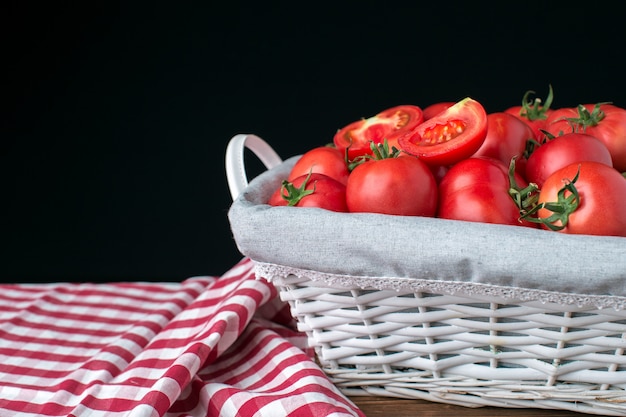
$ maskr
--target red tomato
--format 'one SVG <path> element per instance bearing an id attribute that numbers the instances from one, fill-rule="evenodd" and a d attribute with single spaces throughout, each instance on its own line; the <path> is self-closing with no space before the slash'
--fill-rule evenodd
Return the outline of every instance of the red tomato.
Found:
<path id="1" fill-rule="evenodd" d="M 333 178 L 344 184 L 347 183 L 349 172 L 345 154 L 336 148 L 331 146 L 320 146 L 312 149 L 306 152 L 300 157 L 291 170 L 287 180 L 292 181 L 299 176 L 306 175 L 311 172 L 324 174 Z"/>
<path id="2" fill-rule="evenodd" d="M 483 143 L 476 153 L 472 156 L 488 156 L 499 160 L 503 162 L 508 166 L 513 157 L 517 157 L 518 162 L 523 156 L 529 139 L 534 139 L 534 134 L 530 126 L 518 118 L 508 113 L 502 112 L 496 112 L 487 115 L 487 134 Z"/>
<path id="3" fill-rule="evenodd" d="M 532 91 L 528 91 L 524 94 L 521 105 L 511 107 L 505 110 L 505 112 L 513 115 L 529 125 L 533 132 L 535 139 L 539 141 L 543 139 L 544 134 L 541 130 L 545 127 L 547 118 L 554 111 L 549 107 L 552 105 L 553 97 L 553 91 L 550 85 L 548 95 L 544 104 L 539 97 L 532 100 L 529 99 L 530 95 L 535 93 Z"/>
<path id="4" fill-rule="evenodd" d="M 395 215 L 420 216 L 433 217 L 436 211 L 437 201 L 437 185 L 434 177 L 428 166 L 416 157 L 402 154 L 400 156 L 382 159 L 373 159 L 356 166 L 351 173 L 346 188 L 346 195 L 347 205 L 350 212 L 370 212 Z"/>
<path id="5" fill-rule="evenodd" d="M 483 142 L 487 133 L 487 115 L 482 105 L 478 102 L 470 98 L 465 98 L 432 118 L 424 122 L 398 139 L 399 147 L 409 154 L 417 156 L 425 162 L 431 165 L 451 165 L 469 157 L 479 149 Z"/>
<path id="6" fill-rule="evenodd" d="M 432 118 L 448 108 L 455 104 L 455 102 L 439 102 L 431 104 L 423 109 L 424 121 Z"/>
<path id="7" fill-rule="evenodd" d="M 554 110 L 548 119 L 545 130 L 557 137 L 561 132 L 566 133 L 574 131 L 591 135 L 604 142 L 612 156 L 613 167 L 621 172 L 626 172 L 626 109 L 609 104 L 600 103 L 595 105 L 591 104 L 580 105 L 575 108 L 565 108 Z"/>
<path id="8" fill-rule="evenodd" d="M 626 184 L 626 180 L 620 172 L 611 167 L 604 164 L 592 161 L 571 164 L 553 173 L 545 182 L 539 196 L 539 204 L 559 202 L 561 207 L 565 209 L 566 214 L 557 219 L 549 219 L 555 213 L 544 206 L 537 213 L 539 219 L 556 227 L 563 227 L 559 231 L 563 233 L 614 236 L 626 236 Z M 573 184 L 580 198 L 574 198 L 570 190 L 565 190 L 561 199 L 558 194 L 566 184 L 571 184 L 578 172 L 579 176 Z M 569 197 L 572 201 L 567 202 L 563 200 Z"/>
<path id="9" fill-rule="evenodd" d="M 317 173 L 299 176 L 290 182 L 285 180 L 282 184 L 271 196 L 268 202 L 269 205 L 278 206 L 316 207 L 339 212 L 347 212 L 346 197 L 346 186 L 338 181 L 326 175 Z"/>
<path id="10" fill-rule="evenodd" d="M 451 167 L 439 184 L 439 204 L 437 217 L 449 219 L 520 226 L 537 227 L 533 223 L 526 221 L 520 221 L 520 211 L 513 199 L 509 194 L 510 183 L 507 165 L 496 159 L 485 157 L 472 157 L 462 161 Z M 518 185 L 525 186 L 525 182 L 521 176 L 516 175 L 515 179 Z"/>
<path id="11" fill-rule="evenodd" d="M 447 166 L 443 166 L 439 165 L 437 166 L 429 166 L 434 176 L 437 183 L 439 183 L 449 169 L 449 167 Z"/>
<path id="12" fill-rule="evenodd" d="M 525 169 L 525 176 L 527 181 L 536 184 L 541 188 L 546 179 L 555 171 L 565 166 L 575 162 L 592 161 L 603 163 L 609 166 L 612 166 L 611 154 L 605 144 L 597 138 L 587 134 L 571 132 L 548 140 L 535 149 L 528 159 Z"/>
<path id="13" fill-rule="evenodd" d="M 348 148 L 348 158 L 352 160 L 361 155 L 371 154 L 370 141 L 377 145 L 381 143 L 387 138 L 390 150 L 393 146 L 398 147 L 397 142 L 398 137 L 403 134 L 411 131 L 423 121 L 423 114 L 420 107 L 412 105 L 400 105 L 385 110 L 371 117 L 353 122 L 339 130 L 335 135 L 333 141 L 337 148 L 343 152 Z"/>

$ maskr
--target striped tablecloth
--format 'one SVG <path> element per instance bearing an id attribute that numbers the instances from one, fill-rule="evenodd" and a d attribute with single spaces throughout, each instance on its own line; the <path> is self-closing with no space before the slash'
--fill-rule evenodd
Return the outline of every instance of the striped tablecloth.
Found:
<path id="1" fill-rule="evenodd" d="M 329 381 L 312 359 L 312 352 L 306 349 L 306 337 L 295 331 L 287 306 L 278 299 L 275 289 L 263 279 L 255 279 L 250 260 L 244 259 L 221 277 L 193 277 L 178 283 L 145 282 L 24 284 L 0 285 L 0 416 L 151 416 L 255 416 L 262 417 L 299 416 L 363 416 L 362 412 Z"/>

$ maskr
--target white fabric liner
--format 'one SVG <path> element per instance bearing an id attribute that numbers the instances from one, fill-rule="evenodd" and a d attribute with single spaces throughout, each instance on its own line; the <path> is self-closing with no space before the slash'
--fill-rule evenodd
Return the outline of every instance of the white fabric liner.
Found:
<path id="1" fill-rule="evenodd" d="M 234 239 L 241 253 L 256 262 L 260 275 L 293 274 L 340 285 L 442 293 L 491 294 L 518 300 L 539 300 L 564 304 L 591 304 L 601 308 L 611 307 L 621 309 L 626 304 L 626 238 L 616 237 L 572 235 L 530 228 L 446 220 L 434 218 L 383 215 L 370 213 L 339 213 L 313 208 L 273 207 L 266 204 L 270 195 L 281 183 L 299 156 L 295 156 L 254 178 L 231 206 L 228 215 Z"/>

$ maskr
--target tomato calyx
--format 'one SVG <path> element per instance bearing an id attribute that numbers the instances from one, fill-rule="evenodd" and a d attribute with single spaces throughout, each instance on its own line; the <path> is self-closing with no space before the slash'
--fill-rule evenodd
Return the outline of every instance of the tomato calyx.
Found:
<path id="1" fill-rule="evenodd" d="M 580 196 L 575 184 L 579 177 L 580 173 L 580 165 L 573 179 L 568 179 L 564 180 L 564 186 L 557 192 L 557 201 L 551 202 L 545 202 L 538 204 L 522 216 L 522 218 L 531 222 L 538 223 L 553 231 L 559 231 L 565 229 L 569 220 L 569 216 L 577 210 L 580 204 Z M 550 216 L 543 218 L 532 216 L 541 209 L 545 209 L 553 213 Z"/>
<path id="2" fill-rule="evenodd" d="M 520 221 L 525 220 L 529 216 L 531 212 L 533 213 L 538 210 L 539 187 L 534 183 L 530 183 L 525 187 L 523 188 L 519 186 L 515 178 L 516 174 L 516 157 L 513 157 L 509 165 L 508 175 L 509 179 L 509 188 L 508 192 L 519 210 L 520 214 Z"/>
<path id="3" fill-rule="evenodd" d="M 371 154 L 364 154 L 357 157 L 353 160 L 349 162 L 348 167 L 350 171 L 354 170 L 357 166 L 362 164 L 370 160 L 380 160 L 385 159 L 394 158 L 398 157 L 401 153 L 395 146 L 389 147 L 388 139 L 384 139 L 382 143 L 375 143 L 374 141 L 370 141 L 370 146 Z"/>
<path id="4" fill-rule="evenodd" d="M 306 189 L 307 186 L 312 174 L 312 171 L 310 171 L 306 178 L 299 187 L 295 187 L 293 183 L 286 180 L 283 180 L 281 187 L 281 197 L 286 201 L 288 206 L 294 206 L 298 204 L 303 198 L 315 192 L 315 182 L 313 185 L 313 189 L 309 190 Z"/>
<path id="5" fill-rule="evenodd" d="M 596 103 L 591 113 L 584 105 L 580 104 L 577 107 L 578 117 L 567 118 L 563 119 L 569 123 L 572 128 L 574 132 L 580 131 L 585 132 L 586 128 L 589 127 L 597 126 L 606 116 L 605 112 L 601 109 L 601 105 L 608 104 L 612 104 L 609 102 Z"/>
<path id="6" fill-rule="evenodd" d="M 552 105 L 553 97 L 553 90 L 551 85 L 549 85 L 549 91 L 545 103 L 539 98 L 534 98 L 534 100 L 529 99 L 530 95 L 536 93 L 529 89 L 524 95 L 522 101 L 522 109 L 519 115 L 531 121 L 547 119 L 547 113 Z"/>
<path id="7" fill-rule="evenodd" d="M 522 155 L 525 160 L 529 160 L 528 159 L 533 152 L 546 141 L 545 137 L 541 142 L 533 138 L 529 138 L 526 142 L 526 144 L 523 152 Z"/>

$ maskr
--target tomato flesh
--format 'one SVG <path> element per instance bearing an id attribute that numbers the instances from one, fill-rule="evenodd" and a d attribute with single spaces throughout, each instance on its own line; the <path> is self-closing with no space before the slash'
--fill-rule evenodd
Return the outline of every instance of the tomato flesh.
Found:
<path id="1" fill-rule="evenodd" d="M 398 142 L 400 148 L 409 154 L 417 156 L 429 165 L 452 165 L 473 155 L 481 146 L 487 134 L 487 113 L 480 103 L 470 98 L 466 98 L 456 103 L 430 119 L 422 123 L 413 130 L 399 137 Z"/>
<path id="2" fill-rule="evenodd" d="M 344 153 L 347 148 L 348 152 L 348 159 L 353 160 L 360 155 L 369 155 L 372 153 L 370 143 L 378 144 L 383 143 L 386 139 L 390 148 L 394 147 L 398 147 L 398 137 L 401 135 L 411 131 L 423 121 L 423 113 L 420 107 L 412 105 L 400 105 L 385 110 L 371 117 L 352 122 L 338 131 L 334 136 L 333 141 L 336 147 Z"/>
<path id="3" fill-rule="evenodd" d="M 466 130 L 466 124 L 461 120 L 451 120 L 442 125 L 438 124 L 425 130 L 421 138 L 421 143 L 426 146 L 444 143 L 456 138 Z"/>

